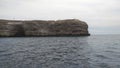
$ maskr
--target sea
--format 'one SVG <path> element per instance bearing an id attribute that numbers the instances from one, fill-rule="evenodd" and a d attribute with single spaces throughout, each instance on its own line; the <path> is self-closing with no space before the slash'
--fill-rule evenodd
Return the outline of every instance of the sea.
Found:
<path id="1" fill-rule="evenodd" d="M 3 38 L 5 37 L 0 38 L 0 68 L 120 68 L 120 35 L 92 35 L 90 36 L 71 37 L 9 37 Z"/>

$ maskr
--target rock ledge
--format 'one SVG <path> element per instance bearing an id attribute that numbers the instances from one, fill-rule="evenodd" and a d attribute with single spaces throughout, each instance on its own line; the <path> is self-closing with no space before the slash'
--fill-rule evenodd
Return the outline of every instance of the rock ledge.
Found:
<path id="1" fill-rule="evenodd" d="M 28 37 L 37 36 L 35 37 L 40 36 L 88 36 L 90 35 L 88 31 L 88 25 L 84 22 L 77 19 L 73 19 L 59 20 L 55 21 L 51 20 L 46 21 L 42 20 L 27 20 L 29 21 L 25 20 L 26 21 L 18 20 L 1 20 L 0 18 L 0 37 L 25 37 L 30 36 Z"/>

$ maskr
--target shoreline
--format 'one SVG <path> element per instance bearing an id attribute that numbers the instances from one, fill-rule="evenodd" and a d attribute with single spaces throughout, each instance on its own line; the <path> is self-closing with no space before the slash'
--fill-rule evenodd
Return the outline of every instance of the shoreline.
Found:
<path id="1" fill-rule="evenodd" d="M 90 34 L 86 34 L 78 35 L 74 35 L 68 34 L 70 35 L 45 35 L 33 36 L 0 36 L 0 38 L 4 38 L 11 37 L 79 37 L 86 36 L 90 36 Z"/>

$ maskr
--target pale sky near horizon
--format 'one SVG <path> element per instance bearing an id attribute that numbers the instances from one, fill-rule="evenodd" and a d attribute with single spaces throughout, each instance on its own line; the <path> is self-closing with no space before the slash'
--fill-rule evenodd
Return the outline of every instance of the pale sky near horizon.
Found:
<path id="1" fill-rule="evenodd" d="M 35 19 L 44 20 L 50 20 L 67 19 L 78 19 L 87 22 L 87 23 L 89 26 L 89 30 L 91 34 L 120 34 L 120 0 L 0 0 L 0 19 L 18 19 L 26 20 L 24 19 L 31 20 Z"/>

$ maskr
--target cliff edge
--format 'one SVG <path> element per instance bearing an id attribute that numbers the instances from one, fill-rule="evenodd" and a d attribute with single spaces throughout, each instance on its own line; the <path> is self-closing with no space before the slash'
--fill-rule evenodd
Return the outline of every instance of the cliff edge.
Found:
<path id="1" fill-rule="evenodd" d="M 3 37 L 17 37 L 32 36 L 88 36 L 90 35 L 88 31 L 88 27 L 87 23 L 84 22 L 77 19 L 67 19 L 65 20 L 61 20 L 53 21 L 55 20 L 51 21 L 53 20 L 48 21 L 40 20 L 30 20 L 28 21 L 24 20 L 26 21 L 16 20 L 0 20 L 0 36 Z"/>

